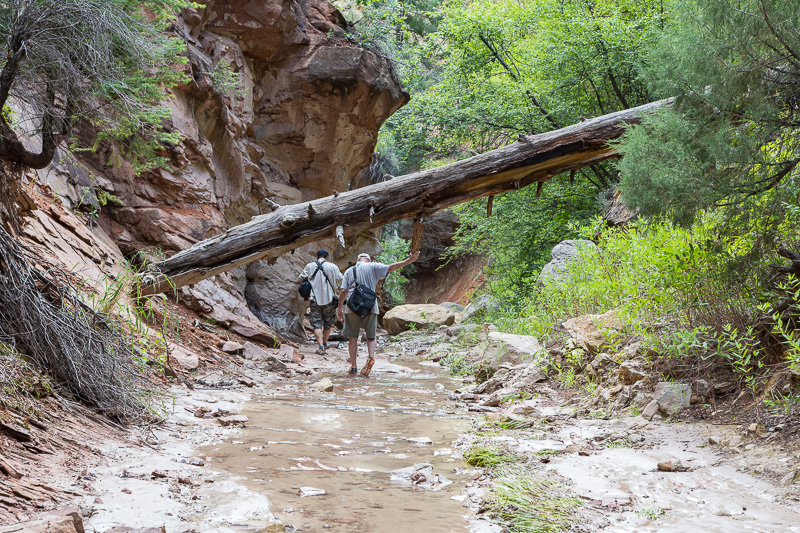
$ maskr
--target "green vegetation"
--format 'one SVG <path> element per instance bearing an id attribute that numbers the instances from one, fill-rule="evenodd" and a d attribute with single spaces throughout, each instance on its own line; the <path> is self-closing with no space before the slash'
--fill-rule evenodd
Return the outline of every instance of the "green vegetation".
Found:
<path id="1" fill-rule="evenodd" d="M 24 104 L 19 113 L 0 113 L 0 131 L 4 140 L 0 145 L 0 160 L 33 168 L 42 168 L 51 162 L 58 142 L 69 135 L 79 121 L 88 121 L 96 132 L 96 143 L 111 139 L 116 141 L 128 163 L 139 169 L 165 163 L 164 146 L 176 143 L 179 137 L 162 127 L 162 121 L 169 116 L 168 110 L 160 104 L 165 95 L 163 88 L 184 78 L 174 63 L 187 61 L 182 55 L 184 43 L 164 31 L 177 10 L 195 4 L 180 0 L 12 0 L 0 6 L 0 41 L 4 59 L 0 81 L 0 106 L 5 110 L 8 103 Z M 21 139 L 32 135 L 38 136 L 42 146 L 38 153 L 29 151 Z"/>
<path id="2" fill-rule="evenodd" d="M 384 229 L 384 236 L 381 242 L 383 249 L 380 255 L 380 260 L 384 263 L 389 264 L 400 261 L 405 260 L 408 256 L 410 252 L 410 242 L 399 237 L 398 230 L 399 223 L 396 223 Z M 383 284 L 384 291 L 390 296 L 392 304 L 401 304 L 405 303 L 406 291 L 406 287 L 415 271 L 413 264 L 388 275 Z"/>
<path id="3" fill-rule="evenodd" d="M 581 518 L 579 511 L 583 505 L 582 500 L 570 494 L 567 488 L 557 481 L 525 475 L 497 478 L 489 496 L 490 514 L 512 533 L 554 533 L 568 531 L 580 522 Z"/>
<path id="4" fill-rule="evenodd" d="M 505 463 L 512 463 L 524 460 L 524 457 L 505 452 L 496 447 L 474 447 L 467 450 L 464 454 L 464 458 L 466 463 L 472 466 L 481 467 L 490 467 Z"/>

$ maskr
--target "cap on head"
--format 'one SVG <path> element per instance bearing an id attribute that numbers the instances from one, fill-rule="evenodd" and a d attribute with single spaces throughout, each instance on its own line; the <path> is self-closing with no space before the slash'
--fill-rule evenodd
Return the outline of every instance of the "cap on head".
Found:
<path id="1" fill-rule="evenodd" d="M 361 253 L 360 255 L 359 253 L 357 260 L 360 261 L 362 260 L 371 261 L 371 259 L 369 255 L 365 253 Z"/>
<path id="2" fill-rule="evenodd" d="M 319 258 L 327 258 L 329 254 L 328 251 L 324 250 L 325 249 L 321 249 L 317 252 L 316 257 Z"/>

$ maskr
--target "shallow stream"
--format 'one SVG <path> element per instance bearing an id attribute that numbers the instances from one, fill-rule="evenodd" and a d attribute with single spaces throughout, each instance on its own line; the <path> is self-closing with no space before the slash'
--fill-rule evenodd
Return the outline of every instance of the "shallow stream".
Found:
<path id="1" fill-rule="evenodd" d="M 327 376 L 334 382 L 334 392 L 320 392 L 305 386 L 326 376 L 320 373 L 307 383 L 292 382 L 275 388 L 271 395 L 258 397 L 246 404 L 242 413 L 250 419 L 245 429 L 232 440 L 202 449 L 202 454 L 210 458 L 215 467 L 241 478 L 248 488 L 268 497 L 272 512 L 292 531 L 313 532 L 328 531 L 405 533 L 418 532 L 422 523 L 425 530 L 446 533 L 467 531 L 466 508 L 452 497 L 460 495 L 470 475 L 463 472 L 463 463 L 451 457 L 452 444 L 469 425 L 462 411 L 446 400 L 446 394 L 457 385 L 438 368 L 400 357 L 395 364 L 378 359 L 369 379 L 333 374 Z M 400 470 L 428 462 L 434 470 L 424 470 L 412 480 Z M 326 491 L 321 495 L 301 495 L 315 493 L 311 489 Z"/>

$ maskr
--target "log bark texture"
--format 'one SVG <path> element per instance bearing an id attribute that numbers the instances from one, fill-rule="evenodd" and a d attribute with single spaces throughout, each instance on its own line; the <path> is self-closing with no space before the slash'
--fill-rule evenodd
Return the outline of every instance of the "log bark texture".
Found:
<path id="1" fill-rule="evenodd" d="M 155 272 L 141 277 L 140 290 L 143 295 L 167 291 L 174 287 L 191 284 L 253 261 L 275 258 L 303 245 L 337 235 L 337 226 L 343 227 L 346 238 L 400 219 L 420 217 L 472 199 L 498 194 L 550 179 L 557 174 L 591 165 L 619 155 L 609 142 L 621 136 L 627 124 L 639 124 L 643 116 L 657 109 L 671 105 L 672 98 L 606 115 L 547 133 L 520 138 L 516 143 L 441 167 L 394 178 L 389 181 L 308 202 L 282 207 L 199 243 L 155 265 Z"/>

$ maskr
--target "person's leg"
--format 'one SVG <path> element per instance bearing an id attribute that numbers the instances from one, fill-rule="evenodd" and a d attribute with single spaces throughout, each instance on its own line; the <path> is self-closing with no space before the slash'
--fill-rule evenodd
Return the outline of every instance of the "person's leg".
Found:
<path id="1" fill-rule="evenodd" d="M 322 346 L 327 350 L 328 339 L 330 335 L 332 327 L 336 319 L 336 307 L 331 304 L 329 304 L 323 307 L 325 307 L 323 314 L 322 344 Z"/>
<path id="2" fill-rule="evenodd" d="M 358 336 L 360 329 L 360 322 L 359 317 L 350 313 L 345 313 L 342 334 L 344 337 L 348 338 L 348 345 L 350 365 L 350 374 L 357 373 L 352 370 L 357 369 L 356 365 L 358 344 Z"/>
<path id="3" fill-rule="evenodd" d="M 324 344 L 323 335 L 323 330 L 320 328 L 315 328 L 314 330 L 314 334 L 319 348 L 323 348 Z"/>
<path id="4" fill-rule="evenodd" d="M 377 315 L 372 314 L 365 318 L 364 328 L 367 339 L 368 359 L 361 373 L 364 377 L 368 377 L 371 371 L 373 365 L 377 342 L 376 336 L 377 324 Z"/>
<path id="5" fill-rule="evenodd" d="M 348 344 L 350 361 L 351 369 L 357 368 L 357 358 L 358 342 L 358 338 L 354 337 L 349 339 L 349 343 Z"/>
<path id="6" fill-rule="evenodd" d="M 310 322 L 316 338 L 318 348 L 317 353 L 324 353 L 323 338 L 323 306 L 319 306 L 312 300 L 310 307 Z"/>

